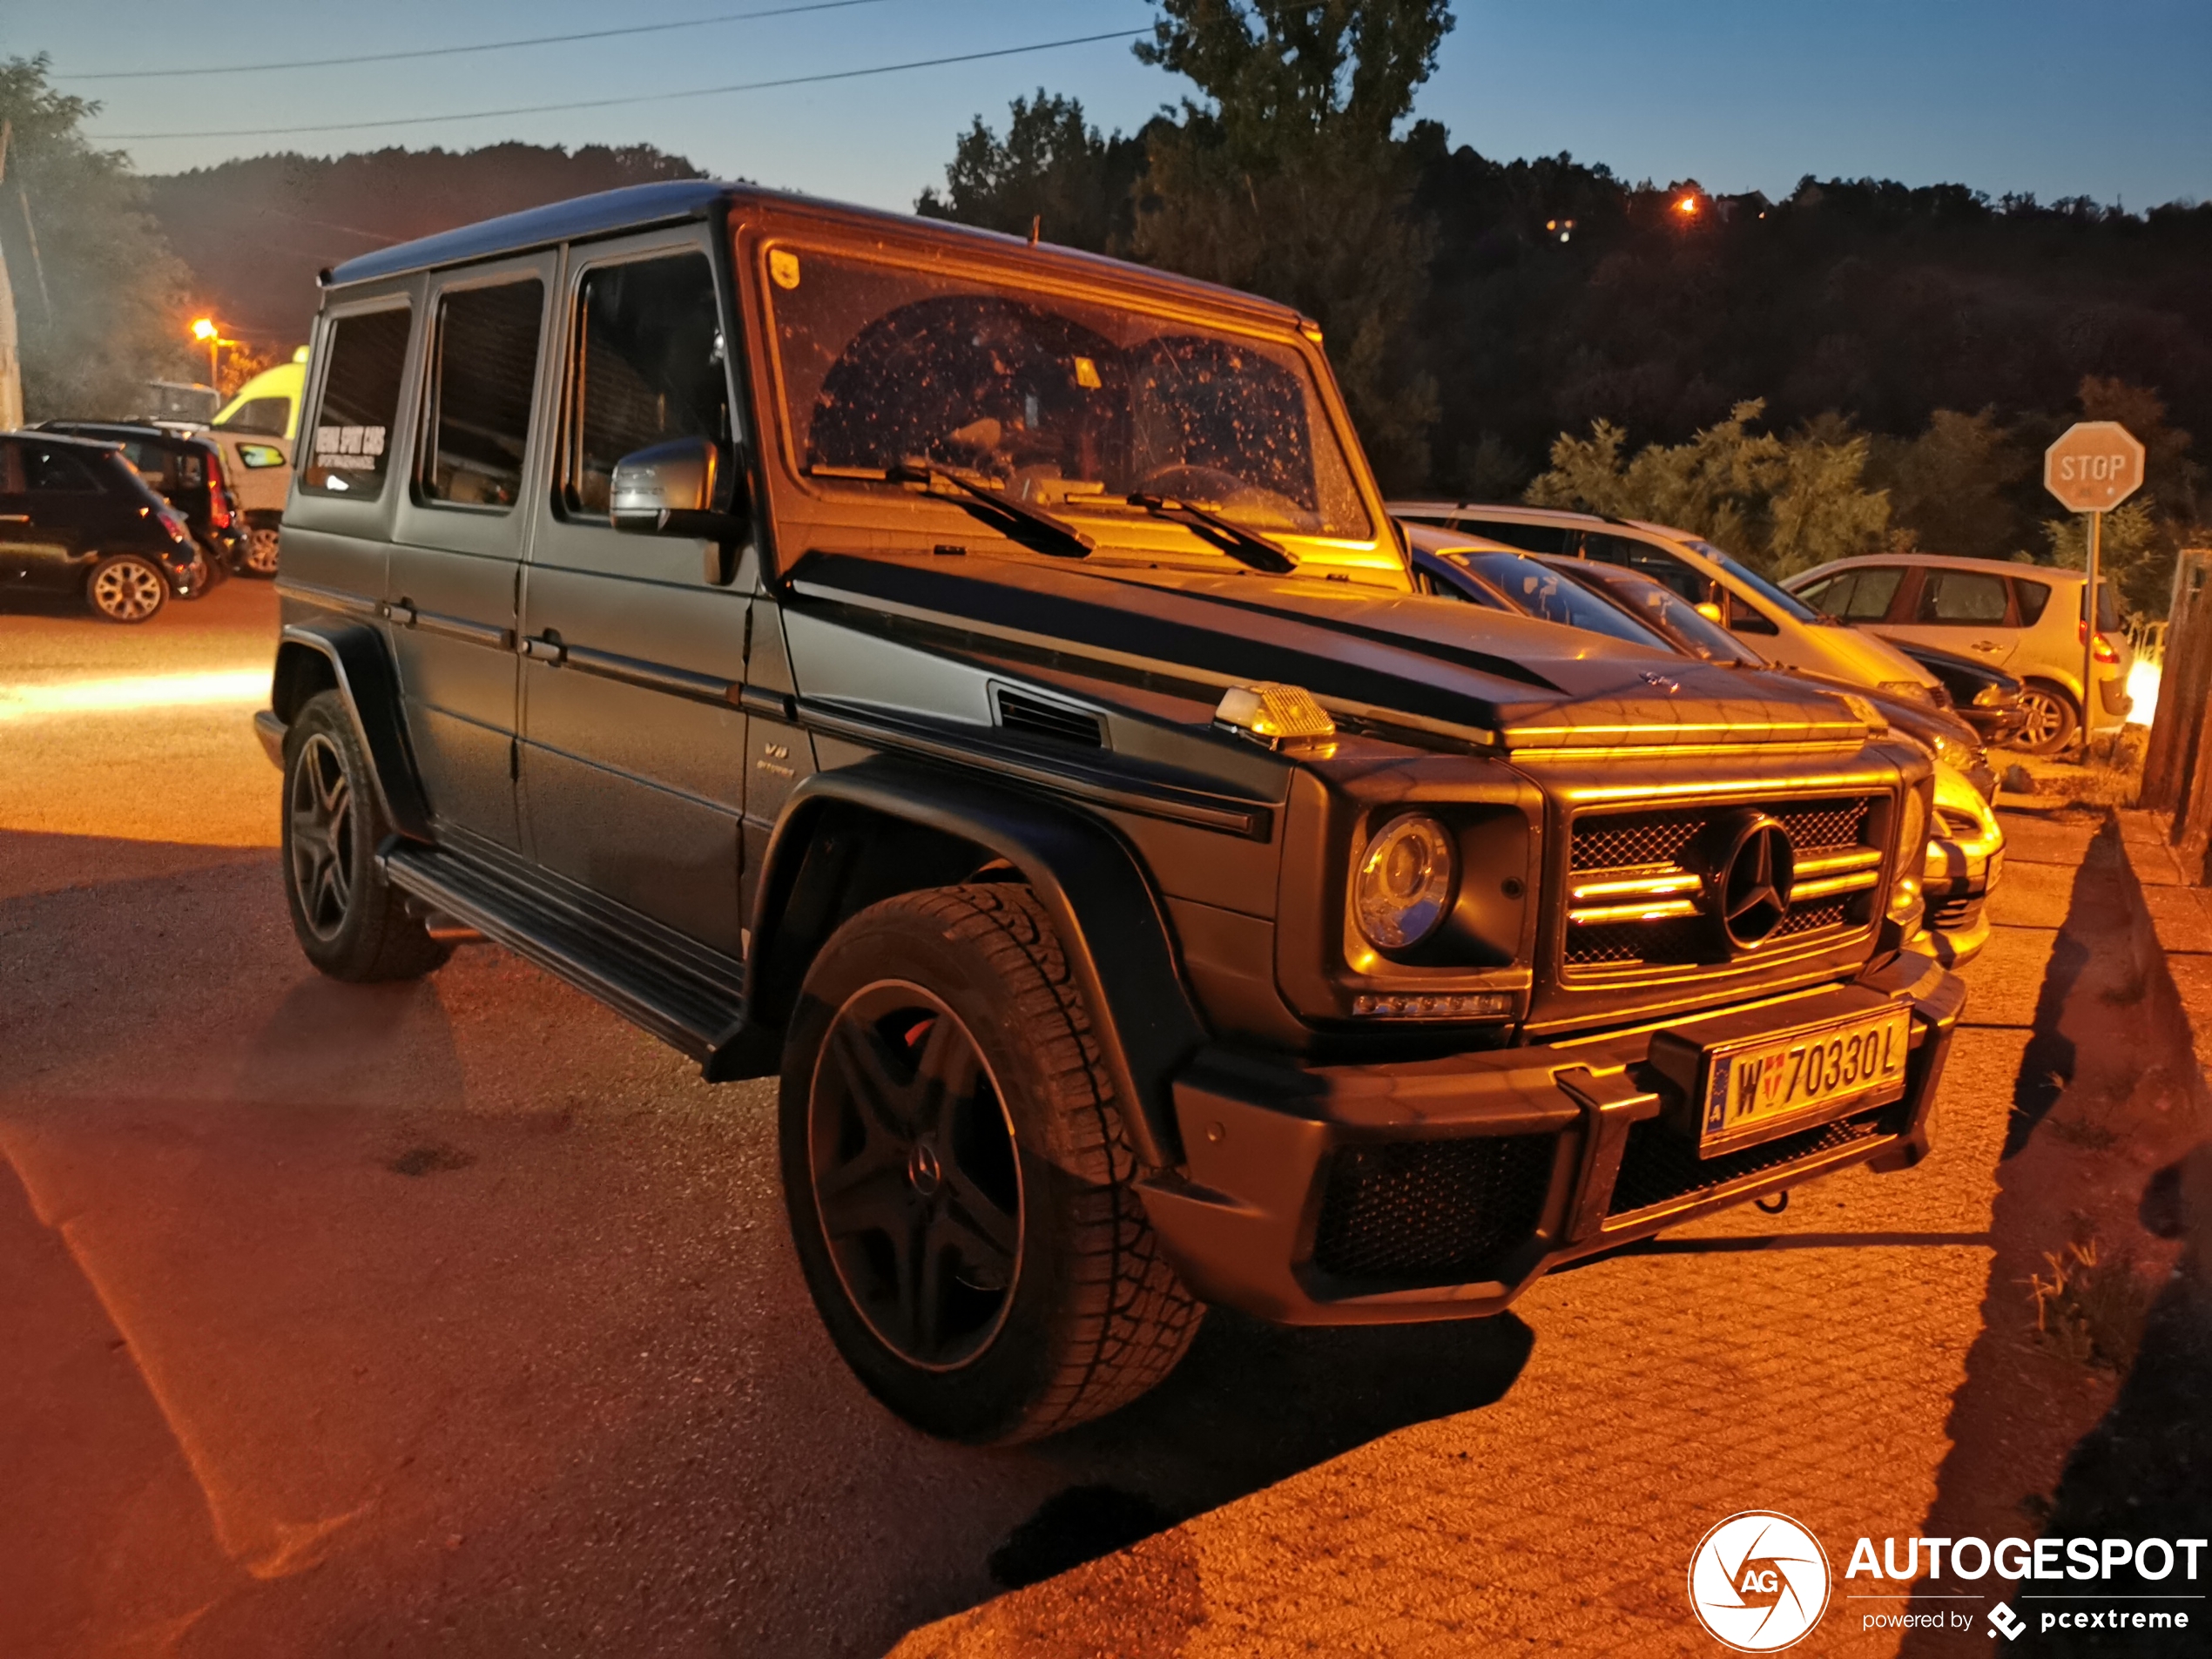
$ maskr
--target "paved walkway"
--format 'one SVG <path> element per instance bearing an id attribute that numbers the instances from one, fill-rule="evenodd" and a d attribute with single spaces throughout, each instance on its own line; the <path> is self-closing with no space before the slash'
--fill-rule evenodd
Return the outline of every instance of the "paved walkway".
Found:
<path id="1" fill-rule="evenodd" d="M 1515 1308 L 1534 1344 L 1520 1378 L 1496 1404 L 1407 1427 L 1086 1566 L 910 1635 L 896 1659 L 1185 1655 L 1710 1654 L 1716 1649 L 1689 1619 L 1683 1585 L 1693 1547 L 1711 1524 L 1744 1507 L 1778 1508 L 1847 1553 L 1851 1539 L 1921 1531 L 1952 1441 L 1951 1415 L 1990 1292 L 1992 1215 L 2018 1076 L 2036 1028 L 2056 944 L 2099 819 L 2076 813 L 2053 821 L 2014 813 L 1993 943 L 1967 974 L 1973 991 L 1939 1103 L 1936 1152 L 1916 1170 L 1886 1177 L 1854 1170 L 1800 1190 L 1778 1218 L 1747 1209 L 1672 1234 L 1666 1252 L 1618 1259 L 1541 1281 Z M 1857 1613 L 1839 1602 L 1817 1635 L 1819 1653 L 1895 1653 L 1896 1635 L 1864 1634 Z M 2057 1468 L 2019 1469 L 2020 1495 L 2049 1489 Z"/>

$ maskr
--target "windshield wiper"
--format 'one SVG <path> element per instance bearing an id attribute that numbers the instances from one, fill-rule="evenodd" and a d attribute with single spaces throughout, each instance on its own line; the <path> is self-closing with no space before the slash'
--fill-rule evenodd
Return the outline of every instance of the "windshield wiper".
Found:
<path id="1" fill-rule="evenodd" d="M 892 482 L 921 482 L 927 492 L 935 494 L 941 482 L 965 493 L 968 498 L 956 503 L 984 516 L 996 514 L 1003 522 L 1028 533 L 1013 538 L 1058 556 L 1086 557 L 1096 549 L 1094 538 L 1054 515 L 953 471 L 924 462 L 910 461 L 886 469 L 883 476 Z"/>
<path id="2" fill-rule="evenodd" d="M 1188 502 L 1138 493 L 1126 496 L 1127 502 L 1160 518 L 1184 524 L 1248 568 L 1271 574 L 1286 574 L 1297 568 L 1297 558 L 1272 539 Z"/>

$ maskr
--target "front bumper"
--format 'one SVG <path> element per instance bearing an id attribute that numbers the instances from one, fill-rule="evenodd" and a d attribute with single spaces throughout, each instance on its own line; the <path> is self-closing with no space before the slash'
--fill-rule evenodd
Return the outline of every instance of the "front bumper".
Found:
<path id="1" fill-rule="evenodd" d="M 1483 1316 L 1501 1310 L 1549 1269 L 1851 1164 L 1907 1168 L 1926 1153 L 1928 1114 L 1965 995 L 1964 984 L 1926 955 L 1905 952 L 1848 985 L 1679 1023 L 1670 1028 L 1692 1042 L 1745 1037 L 1904 1001 L 1913 1014 L 1905 1096 L 1707 1160 L 1661 1116 L 1682 1094 L 1652 1030 L 1401 1064 L 1312 1068 L 1210 1049 L 1174 1086 L 1187 1167 L 1139 1184 L 1148 1216 L 1173 1262 L 1201 1297 L 1282 1323 L 1354 1324 Z"/>

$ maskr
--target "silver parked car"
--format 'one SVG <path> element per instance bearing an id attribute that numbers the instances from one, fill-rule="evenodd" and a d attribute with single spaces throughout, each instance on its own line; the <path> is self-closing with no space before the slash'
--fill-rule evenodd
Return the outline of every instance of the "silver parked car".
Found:
<path id="1" fill-rule="evenodd" d="M 1658 524 L 1586 513 L 1514 505 L 1416 502 L 1393 504 L 1390 511 L 1401 520 L 1438 525 L 1530 552 L 1591 560 L 1633 570 L 1667 586 L 1746 642 L 1768 662 L 1940 707 L 1949 706 L 1949 695 L 1926 669 L 1884 640 L 1842 624 L 1694 534 Z"/>
<path id="2" fill-rule="evenodd" d="M 2082 571 L 2023 563 L 1917 554 L 1875 556 L 1836 562 L 1796 576 L 1785 584 L 1800 598 L 1835 616 L 1902 643 L 1932 646 L 1971 658 L 2020 679 L 2028 717 L 2015 742 L 2033 753 L 2051 754 L 2069 746 L 2081 727 L 2086 579 Z M 2110 583 L 2100 582 L 2095 650 L 2097 691 L 2092 730 L 2099 734 L 2123 725 L 2133 705 L 2127 687 L 2133 656 Z"/>

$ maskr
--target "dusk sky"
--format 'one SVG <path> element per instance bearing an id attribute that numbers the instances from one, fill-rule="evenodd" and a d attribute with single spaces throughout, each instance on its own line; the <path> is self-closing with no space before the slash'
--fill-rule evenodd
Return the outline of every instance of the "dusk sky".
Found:
<path id="1" fill-rule="evenodd" d="M 1142 0 L 878 0 L 608 39 L 272 72 L 103 80 L 101 71 L 172 70 L 441 48 L 782 9 L 804 0 L 635 0 L 618 8 L 582 0 L 392 0 L 209 10 L 145 0 L 10 0 L 0 16 L 0 56 L 48 52 L 61 85 L 105 104 L 91 136 L 130 152 L 142 172 L 165 172 L 276 150 L 330 154 L 387 146 L 469 148 L 509 138 L 552 145 L 652 143 L 720 174 L 893 208 L 941 179 L 954 136 L 976 112 L 1002 127 L 1008 100 L 1040 86 L 1077 96 L 1099 126 L 1132 128 L 1188 86 L 1133 59 L 1128 44 L 1154 14 Z M 2146 205 L 2212 196 L 2212 6 L 2202 0 L 2105 0 L 2093 8 L 2036 0 L 1537 0 L 1514 4 L 1463 0 L 1439 70 L 1417 108 L 1496 158 L 1568 152 L 1628 177 L 1783 194 L 1803 175 L 1872 177 Z M 657 95 L 988 52 L 1126 29 L 1130 37 L 861 78 L 671 99 Z M 546 105 L 557 110 L 482 118 L 314 129 Z M 236 136 L 154 137 L 231 129 L 284 129 Z"/>

